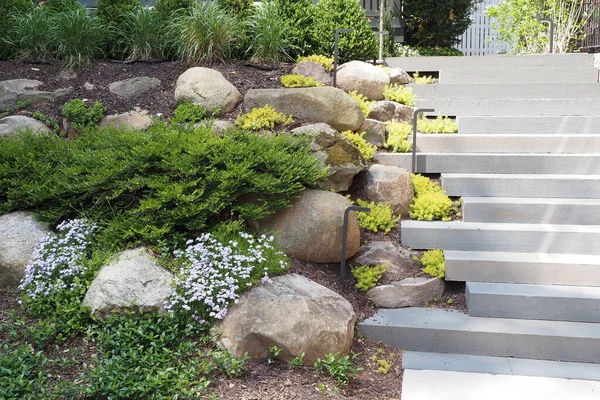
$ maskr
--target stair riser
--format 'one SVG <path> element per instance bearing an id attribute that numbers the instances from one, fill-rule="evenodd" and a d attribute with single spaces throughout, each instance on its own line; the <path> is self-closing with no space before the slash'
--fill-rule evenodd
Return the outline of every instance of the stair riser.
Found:
<path id="1" fill-rule="evenodd" d="M 541 68 L 520 68 L 508 67 L 510 68 L 454 69 L 442 69 L 439 76 L 440 80 L 440 84 L 502 84 L 508 82 L 512 84 L 521 84 L 544 83 L 550 84 L 561 83 L 598 83 L 598 70 L 595 68 L 552 68 L 545 67 Z"/>
<path id="2" fill-rule="evenodd" d="M 573 98 L 579 99 L 586 98 L 600 98 L 600 84 L 580 83 L 529 84 L 468 84 L 413 84 L 409 85 L 412 89 L 417 99 L 466 99 L 471 98 L 494 99 L 526 99 Z"/>
<path id="3" fill-rule="evenodd" d="M 467 301 L 468 315 L 476 317 L 505 318 L 581 322 L 600 323 L 600 300 L 575 298 L 539 297 L 530 297 L 526 296 L 472 293 L 467 286 Z"/>
<path id="4" fill-rule="evenodd" d="M 498 117 L 462 116 L 458 118 L 459 132 L 462 134 L 500 134 L 504 135 L 513 134 L 556 134 L 566 136 L 576 134 L 600 134 L 600 117 L 588 116 L 554 116 L 538 117 L 524 116 L 518 117 L 512 116 Z"/>
<path id="5" fill-rule="evenodd" d="M 564 174 L 589 175 L 600 174 L 600 155 L 563 155 L 529 154 L 460 154 L 427 153 L 417 155 L 417 173 L 462 173 L 485 174 Z M 406 168 L 411 165 L 411 154 L 383 153 L 377 153 L 376 160 L 385 164 Z"/>
<path id="6" fill-rule="evenodd" d="M 533 198 L 567 198 L 600 199 L 600 179 L 571 179 L 560 177 L 545 179 L 536 179 L 535 176 L 505 179 L 501 177 L 489 178 L 473 176 L 467 177 L 458 177 L 442 176 L 442 186 L 449 196 L 463 197 L 467 196 L 476 197 L 510 197 Z"/>
<path id="7" fill-rule="evenodd" d="M 554 231 L 548 232 L 533 230 L 490 230 L 462 229 L 441 229 L 426 227 L 413 227 L 402 226 L 402 244 L 413 249 L 436 249 L 466 251 L 510 252 L 531 253 L 585 254 L 600 255 L 600 232 L 564 232 Z"/>
<path id="8" fill-rule="evenodd" d="M 463 331 L 387 326 L 371 326 L 359 325 L 360 332 L 371 340 L 380 341 L 390 346 L 404 350 L 491 356 L 584 362 L 598 362 L 598 354 L 600 354 L 600 341 L 588 338 L 560 337 L 555 336 Z"/>
<path id="9" fill-rule="evenodd" d="M 512 223 L 549 224 L 595 225 L 600 225 L 600 205 L 559 205 L 537 204 L 516 204 L 506 203 L 502 204 L 496 203 L 492 204 L 488 203 L 463 203 L 463 221 L 469 222 Z"/>
<path id="10" fill-rule="evenodd" d="M 600 99 L 486 99 L 457 99 L 453 100 L 443 99 L 439 100 L 423 99 L 416 98 L 416 103 L 417 107 L 422 108 L 435 109 L 435 115 L 455 116 L 457 117 L 464 116 L 600 116 Z"/>

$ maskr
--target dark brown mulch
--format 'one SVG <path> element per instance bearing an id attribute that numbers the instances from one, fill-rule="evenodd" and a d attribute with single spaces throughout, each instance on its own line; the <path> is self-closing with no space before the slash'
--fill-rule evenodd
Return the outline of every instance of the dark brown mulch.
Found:
<path id="1" fill-rule="evenodd" d="M 70 99 L 88 99 L 89 102 L 100 101 L 108 107 L 108 114 L 127 112 L 137 107 L 147 110 L 152 114 L 171 115 L 175 107 L 174 91 L 177 78 L 188 68 L 180 62 L 137 62 L 128 64 L 106 61 L 93 63 L 71 72 L 63 71 L 59 63 L 35 63 L 0 61 L 0 81 L 12 79 L 32 79 L 41 81 L 44 85 L 39 89 L 51 91 L 70 86 L 74 88 L 73 93 L 59 98 L 55 101 L 29 106 L 17 112 L 22 114 L 28 111 L 38 110 L 49 116 L 60 117 L 59 107 Z M 243 97 L 250 88 L 281 88 L 280 78 L 292 67 L 285 65 L 267 71 L 242 62 L 229 62 L 222 64 L 214 64 L 209 67 L 218 70 L 239 90 Z M 135 98 L 124 99 L 110 93 L 108 87 L 110 83 L 139 76 L 155 77 L 161 80 L 161 87 Z M 242 102 L 234 111 L 222 117 L 226 119 L 233 119 L 242 112 Z M 95 86 L 93 90 L 84 89 L 86 82 Z"/>

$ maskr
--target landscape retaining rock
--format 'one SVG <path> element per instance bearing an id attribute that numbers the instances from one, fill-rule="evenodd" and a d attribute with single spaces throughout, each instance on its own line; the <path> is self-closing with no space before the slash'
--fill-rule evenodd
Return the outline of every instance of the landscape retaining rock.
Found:
<path id="1" fill-rule="evenodd" d="M 279 211 L 275 214 L 264 219 L 259 222 L 259 227 L 274 234 L 276 240 L 289 256 L 302 260 L 320 263 L 336 263 L 341 261 L 341 250 L 343 219 L 345 209 L 352 204 L 343 196 L 332 192 L 316 190 L 305 190 L 291 207 Z M 349 219 L 346 255 L 346 259 L 351 258 L 357 251 L 360 245 L 360 232 L 355 212 L 351 213 Z"/>
<path id="2" fill-rule="evenodd" d="M 49 232 L 48 228 L 37 220 L 32 214 L 25 212 L 16 212 L 0 216 L 0 289 L 7 288 L 11 288 L 16 289 L 24 276 L 25 268 L 28 263 L 31 259 L 36 248 L 43 240 Z"/>
<path id="3" fill-rule="evenodd" d="M 391 121 L 408 122 L 412 121 L 415 108 L 391 101 L 379 101 L 372 105 L 368 118 L 384 122 Z"/>
<path id="4" fill-rule="evenodd" d="M 398 281 L 412 276 L 420 270 L 420 266 L 415 259 L 419 253 L 395 246 L 391 241 L 375 241 L 361 246 L 353 262 L 356 265 L 367 265 L 372 266 L 376 265 L 387 264 L 387 269 L 384 276 L 387 281 Z"/>
<path id="5" fill-rule="evenodd" d="M 73 87 L 62 88 L 52 92 L 35 90 L 38 87 L 44 84 L 41 81 L 25 79 L 14 79 L 14 80 L 0 81 L 0 112 L 10 110 L 15 108 L 18 102 L 24 102 L 37 103 L 49 100 L 54 100 L 59 97 L 66 95 L 74 91 Z"/>
<path id="6" fill-rule="evenodd" d="M 329 73 L 325 71 L 324 67 L 320 64 L 312 61 L 304 60 L 297 64 L 293 69 L 292 74 L 300 75 L 308 77 L 311 77 L 325 85 L 332 85 L 332 79 Z"/>
<path id="7" fill-rule="evenodd" d="M 383 99 L 383 92 L 385 88 L 390 82 L 390 78 L 383 69 L 362 61 L 350 61 L 340 66 L 337 71 L 337 86 L 347 92 L 356 91 L 371 100 L 379 100 Z"/>
<path id="8" fill-rule="evenodd" d="M 142 307 L 163 310 L 164 303 L 172 291 L 171 285 L 173 278 L 172 274 L 157 264 L 155 258 L 151 256 L 145 248 L 131 249 L 118 254 L 113 261 L 102 267 L 86 293 L 83 303 L 91 308 L 92 312 L 131 307 Z"/>
<path id="9" fill-rule="evenodd" d="M 326 179 L 319 183 L 319 188 L 326 190 L 343 191 L 347 191 L 352 184 L 355 176 L 366 169 L 366 163 L 357 148 L 342 135 L 330 126 L 324 123 L 301 126 L 291 131 L 296 134 L 305 134 L 312 137 L 311 148 L 312 150 L 322 163 L 324 167 L 328 166 L 331 175 Z"/>
<path id="10" fill-rule="evenodd" d="M 178 104 L 187 101 L 203 106 L 210 114 L 218 109 L 223 113 L 227 113 L 233 111 L 241 99 L 241 95 L 237 88 L 232 84 L 218 71 L 209 68 L 195 67 L 187 70 L 179 76 L 176 84 L 175 93 L 175 99 Z"/>
<path id="11" fill-rule="evenodd" d="M 4 135 L 10 135 L 15 134 L 19 132 L 28 130 L 32 132 L 42 133 L 46 133 L 51 132 L 51 129 L 46 125 L 40 121 L 26 116 L 16 115 L 5 117 L 0 119 L 0 137 Z"/>
<path id="12" fill-rule="evenodd" d="M 358 103 L 342 90 L 331 87 L 313 87 L 309 88 L 273 89 L 250 89 L 244 97 L 244 106 L 247 111 L 267 105 L 274 107 L 277 111 L 309 123 L 325 123 L 340 131 L 349 130 L 354 131 L 362 125 L 364 118 L 363 114 Z"/>
<path id="13" fill-rule="evenodd" d="M 377 203 L 389 204 L 395 214 L 404 216 L 408 215 L 410 205 L 414 196 L 414 192 L 410 173 L 406 170 L 395 166 L 387 166 L 379 164 L 373 164 L 365 174 L 364 190 L 368 199 Z"/>
<path id="14" fill-rule="evenodd" d="M 100 127 L 110 126 L 119 129 L 144 130 L 151 126 L 153 122 L 152 119 L 146 110 L 141 110 L 139 111 L 130 111 L 126 113 L 106 116 L 100 121 Z"/>
<path id="15" fill-rule="evenodd" d="M 277 358 L 287 362 L 304 352 L 304 365 L 313 365 L 319 359 L 330 353 L 347 353 L 352 344 L 356 316 L 350 303 L 338 294 L 300 275 L 292 274 L 274 278 L 270 282 L 264 283 L 244 294 L 236 305 L 230 307 L 228 314 L 218 328 L 217 343 L 237 357 L 243 356 L 245 352 L 254 357 L 266 357 L 269 346 L 277 346 L 281 351 Z"/>
<path id="16" fill-rule="evenodd" d="M 409 278 L 387 285 L 377 286 L 371 289 L 367 292 L 367 296 L 374 302 L 377 307 L 388 308 L 414 307 L 423 305 L 423 304 L 441 296 L 444 290 L 444 280 L 437 278 L 432 278 L 419 277 L 415 278 Z"/>
<path id="17" fill-rule="evenodd" d="M 385 143 L 386 139 L 386 127 L 383 122 L 372 119 L 366 118 L 360 128 L 356 132 L 364 133 L 363 138 L 369 143 L 373 145 L 378 147 L 382 147 Z"/>
<path id="18" fill-rule="evenodd" d="M 392 68 L 391 67 L 389 76 L 390 82 L 390 84 L 406 84 L 410 83 L 410 78 L 409 74 L 405 71 L 399 68 Z"/>
<path id="19" fill-rule="evenodd" d="M 161 86 L 161 82 L 158 78 L 143 76 L 110 83 L 109 87 L 109 91 L 118 96 L 124 98 L 131 98 L 136 97 L 157 88 Z"/>

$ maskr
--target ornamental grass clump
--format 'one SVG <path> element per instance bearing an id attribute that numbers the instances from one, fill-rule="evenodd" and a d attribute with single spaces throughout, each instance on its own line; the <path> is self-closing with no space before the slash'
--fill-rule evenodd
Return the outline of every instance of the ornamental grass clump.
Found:
<path id="1" fill-rule="evenodd" d="M 210 234 L 204 234 L 194 240 L 188 240 L 186 250 L 174 252 L 176 260 L 181 265 L 175 279 L 175 290 L 166 303 L 165 308 L 170 311 L 189 315 L 201 325 L 216 319 L 223 319 L 227 314 L 228 307 L 231 302 L 236 302 L 241 294 L 259 281 L 269 281 L 269 276 L 282 273 L 289 268 L 289 260 L 285 254 L 274 246 L 273 237 L 263 235 L 256 237 L 247 233 L 240 233 L 222 241 Z"/>

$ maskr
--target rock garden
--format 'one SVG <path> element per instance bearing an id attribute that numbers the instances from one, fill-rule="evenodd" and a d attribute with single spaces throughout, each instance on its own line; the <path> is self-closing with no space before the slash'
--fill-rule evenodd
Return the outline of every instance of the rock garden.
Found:
<path id="1" fill-rule="evenodd" d="M 376 152 L 409 152 L 414 97 L 406 84 L 424 78 L 367 62 L 375 41 L 361 8 L 351 0 L 320 1 L 319 7 L 299 0 L 291 12 L 277 1 L 231 15 L 224 0 L 220 5 L 189 5 L 169 11 L 131 7 L 125 12 L 99 6 L 97 17 L 79 16 L 86 24 L 99 23 L 104 11 L 118 18 L 159 18 L 157 12 L 166 12 L 181 25 L 177 34 L 166 28 L 163 35 L 181 35 L 177 56 L 155 53 L 149 35 L 141 48 L 122 39 L 98 42 L 98 53 L 128 55 L 120 60 L 65 56 L 67 45 L 45 44 L 46 48 L 5 45 L 0 50 L 20 60 L 0 62 L 0 398 L 115 399 L 220 398 L 224 399 L 401 398 L 401 352 L 360 337 L 354 324 L 372 315 L 377 307 L 464 307 L 461 288 L 444 285 L 444 259 L 440 251 L 416 252 L 400 246 L 402 219 L 449 220 L 459 217 L 457 202 L 447 197 L 436 180 L 376 162 Z M 353 20 L 325 19 L 321 31 L 353 22 L 357 30 L 351 41 L 340 42 L 342 61 L 337 70 L 337 87 L 332 86 L 333 63 L 329 39 L 305 48 L 293 39 L 272 51 L 251 35 L 265 29 L 276 37 L 278 15 L 292 16 L 299 10 L 338 15 L 350 5 Z M 44 5 L 15 11 L 7 37 L 26 30 L 25 21 L 75 18 L 86 10 L 67 2 L 55 2 L 61 11 L 46 10 Z M 448 118 L 418 120 L 420 132 L 456 132 L 456 124 Z M 223 25 L 187 38 L 198 46 L 183 45 L 194 24 L 209 14 Z M 237 18 L 246 20 L 250 29 L 226 40 L 213 37 Z M 352 204 L 370 208 L 370 212 L 350 213 L 346 253 L 342 256 L 343 212 Z M 338 282 L 341 258 L 349 261 L 346 282 Z M 235 57 L 236 37 L 251 54 Z"/>

